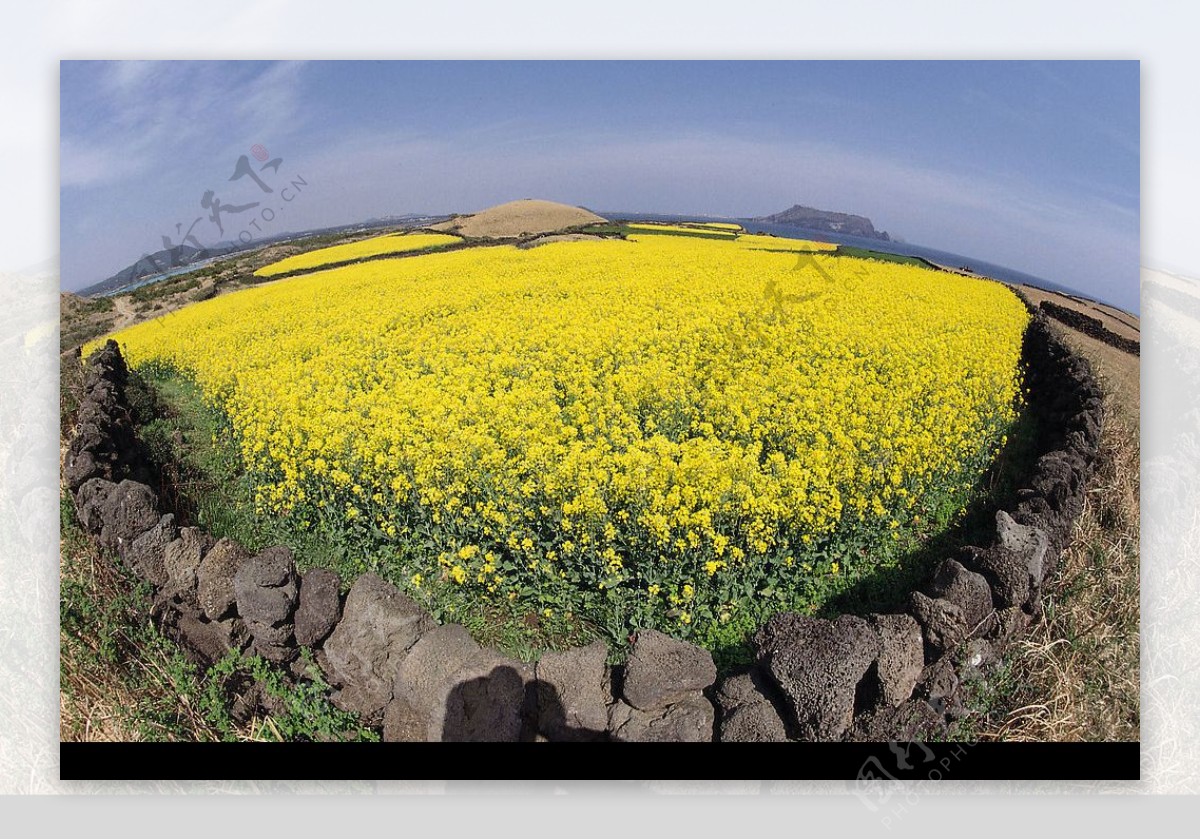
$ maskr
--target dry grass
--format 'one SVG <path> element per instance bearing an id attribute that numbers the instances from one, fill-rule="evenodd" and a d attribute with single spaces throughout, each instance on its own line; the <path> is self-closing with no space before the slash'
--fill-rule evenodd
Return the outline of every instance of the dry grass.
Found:
<path id="1" fill-rule="evenodd" d="M 115 557 L 101 550 L 80 528 L 66 484 L 60 485 L 60 737 L 61 741 L 159 741 L 272 740 L 262 721 L 255 719 L 242 726 L 217 728 L 204 715 L 198 672 L 175 645 L 155 628 L 149 615 L 150 593 Z M 83 370 L 68 353 L 61 363 L 60 457 L 65 456 L 82 382 Z"/>
<path id="2" fill-rule="evenodd" d="M 128 575 L 89 541 L 72 522 L 66 525 L 61 543 L 63 622 L 60 627 L 60 739 L 66 741 L 220 740 L 220 734 L 208 724 L 196 706 L 194 678 L 180 653 L 153 629 L 148 616 L 141 611 L 147 602 L 138 603 Z"/>
<path id="3" fill-rule="evenodd" d="M 584 225 L 606 222 L 603 218 L 581 208 L 549 201 L 524 199 L 495 206 L 472 215 L 459 217 L 431 226 L 431 230 L 455 232 L 467 237 L 496 238 L 512 238 L 526 235 L 550 233 Z"/>
<path id="4" fill-rule="evenodd" d="M 1070 545 L 1065 550 L 1056 576 L 1044 595 L 1044 616 L 1014 648 L 996 678 L 996 684 L 977 725 L 979 738 L 1018 741 L 1140 740 L 1140 579 L 1140 516 L 1139 359 L 1067 328 L 1059 329 L 1069 345 L 1089 359 L 1105 392 L 1107 417 L 1101 438 L 1101 460 Z"/>

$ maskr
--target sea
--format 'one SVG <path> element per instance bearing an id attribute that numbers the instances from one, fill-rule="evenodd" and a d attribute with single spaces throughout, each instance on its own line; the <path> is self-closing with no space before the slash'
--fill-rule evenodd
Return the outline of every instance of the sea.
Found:
<path id="1" fill-rule="evenodd" d="M 201 269 L 229 256 L 228 254 L 222 254 L 186 265 L 177 267 L 164 272 L 144 277 L 122 287 L 101 293 L 99 297 L 110 297 L 128 293 L 148 285 Z"/>
<path id="2" fill-rule="evenodd" d="M 740 224 L 750 233 L 768 233 L 784 238 L 815 240 L 885 253 L 918 257 L 952 268 L 964 268 L 981 275 L 1012 284 L 1023 284 L 1046 290 L 1109 303 L 1092 295 L 1036 276 L 967 256 L 903 242 L 887 241 L 820 231 L 810 231 L 796 226 L 756 221 L 744 218 L 678 215 L 673 214 L 598 212 L 597 214 L 610 221 L 634 219 L 675 223 L 682 222 L 726 222 Z"/>

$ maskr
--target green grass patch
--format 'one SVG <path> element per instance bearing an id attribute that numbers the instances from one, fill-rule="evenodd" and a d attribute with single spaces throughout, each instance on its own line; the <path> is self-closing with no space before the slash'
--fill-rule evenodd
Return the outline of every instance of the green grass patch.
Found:
<path id="1" fill-rule="evenodd" d="M 496 244 L 493 240 L 474 239 L 462 237 L 460 241 L 434 245 L 421 249 L 392 251 L 321 264 L 268 275 L 253 274 L 242 278 L 242 282 L 249 284 L 257 284 L 275 281 L 377 260 L 409 258 L 447 251 L 461 250 L 465 248 Z"/>
<path id="2" fill-rule="evenodd" d="M 877 261 L 910 265 L 925 268 L 931 267 L 929 263 L 922 258 L 870 250 L 843 245 L 839 245 L 836 251 L 832 252 L 832 256 L 846 256 Z"/>
<path id="3" fill-rule="evenodd" d="M 714 230 L 695 229 L 685 230 L 654 230 L 652 224 L 647 224 L 642 227 L 635 227 L 627 226 L 626 235 L 664 235 L 733 241 L 738 237 L 734 231 L 721 232 Z"/>

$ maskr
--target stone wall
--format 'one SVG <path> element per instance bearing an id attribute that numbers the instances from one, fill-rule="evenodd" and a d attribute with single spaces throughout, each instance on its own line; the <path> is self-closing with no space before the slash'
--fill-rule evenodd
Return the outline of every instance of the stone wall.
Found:
<path id="1" fill-rule="evenodd" d="M 1074 309 L 1056 304 L 1051 301 L 1043 301 L 1039 308 L 1049 316 L 1065 324 L 1070 327 L 1130 354 L 1140 357 L 1140 343 L 1136 341 L 1109 330 L 1100 319 L 1085 314 Z"/>
<path id="2" fill-rule="evenodd" d="M 374 573 L 360 576 L 341 597 L 341 580 L 327 568 L 297 572 L 290 549 L 278 545 L 255 555 L 236 543 L 177 523 L 152 488 L 124 392 L 128 371 L 113 341 L 89 358 L 78 423 L 63 467 L 83 528 L 155 589 L 153 616 L 200 663 L 213 663 L 231 651 L 246 651 L 271 661 L 301 680 L 300 648 L 310 649 L 332 689 L 331 701 L 380 729 L 387 741 L 533 740 L 700 741 L 877 740 L 943 737 L 963 710 L 960 689 L 963 679 L 994 662 L 1000 648 L 1022 632 L 1039 612 L 1041 595 L 1082 506 L 1084 489 L 1096 466 L 1102 412 L 1100 392 L 1085 361 L 1071 354 L 1049 329 L 1044 315 L 1035 315 L 1026 335 L 1024 352 L 1031 405 L 1044 430 L 1035 467 L 1014 510 L 996 512 L 995 538 L 985 547 L 965 546 L 942 562 L 922 590 L 911 593 L 904 612 L 840 617 L 832 621 L 785 613 L 772 618 L 753 636 L 754 664 L 720 679 L 709 652 L 650 629 L 637 632 L 624 666 L 610 667 L 602 641 L 524 663 L 477 644 L 461 625 L 439 625 L 423 608 Z M 238 699 L 237 709 L 245 715 L 266 698 L 251 694 Z"/>

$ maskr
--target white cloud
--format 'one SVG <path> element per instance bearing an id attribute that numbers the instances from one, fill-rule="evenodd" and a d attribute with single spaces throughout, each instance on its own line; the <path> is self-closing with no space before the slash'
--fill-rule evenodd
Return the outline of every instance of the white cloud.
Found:
<path id="1" fill-rule="evenodd" d="M 301 125 L 302 62 L 232 64 L 219 62 L 120 62 L 96 63 L 96 79 L 85 91 L 76 80 L 68 91 L 72 108 L 86 105 L 95 118 L 71 130 L 64 128 L 62 138 L 61 183 L 64 188 L 100 186 L 168 168 L 182 149 L 204 145 L 214 158 L 232 144 L 239 147 L 246 136 L 277 138 Z"/>
<path id="2" fill-rule="evenodd" d="M 944 170 L 818 143 L 769 142 L 704 134 L 667 137 L 640 137 L 531 133 L 516 143 L 506 128 L 489 144 L 487 131 L 440 141 L 385 134 L 356 137 L 306 162 L 313 178 L 329 184 L 329 205 L 341 208 L 349 222 L 357 202 L 371 213 L 415 211 L 468 211 L 518 197 L 544 197 L 611 211 L 652 211 L 754 216 L 767 214 L 800 203 L 870 216 L 877 226 L 913 242 L 1004 265 L 1068 285 L 1085 286 L 1136 302 L 1137 208 L 1082 191 L 1058 189 L 1007 174 Z"/>

